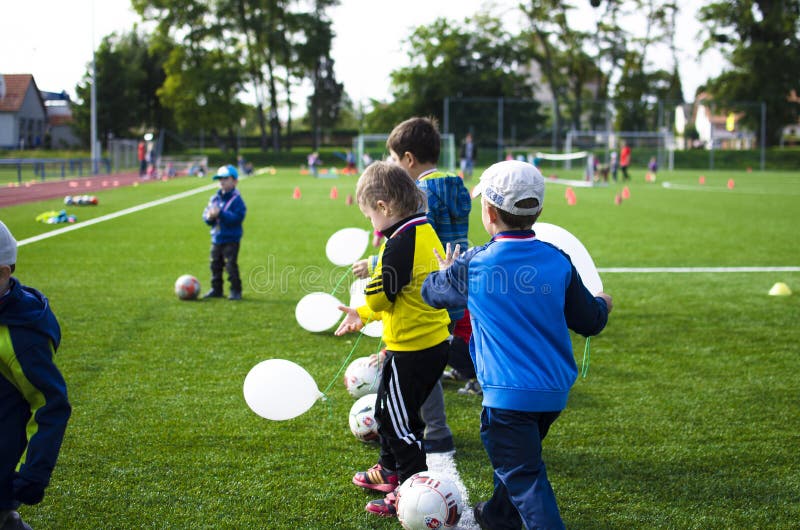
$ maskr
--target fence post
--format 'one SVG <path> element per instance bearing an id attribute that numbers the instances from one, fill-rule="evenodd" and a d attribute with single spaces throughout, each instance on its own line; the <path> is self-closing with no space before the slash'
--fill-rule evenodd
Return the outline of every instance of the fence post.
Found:
<path id="1" fill-rule="evenodd" d="M 17 163 L 18 185 L 22 183 L 21 168 L 21 163 Z"/>
<path id="2" fill-rule="evenodd" d="M 766 104 L 762 100 L 761 105 L 761 138 L 760 167 L 761 171 L 765 171 L 765 153 L 766 131 Z"/>

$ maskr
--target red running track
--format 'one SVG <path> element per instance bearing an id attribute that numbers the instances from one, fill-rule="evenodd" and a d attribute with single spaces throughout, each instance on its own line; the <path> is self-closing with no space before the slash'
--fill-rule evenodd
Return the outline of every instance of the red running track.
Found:
<path id="1" fill-rule="evenodd" d="M 71 178 L 66 178 L 62 180 L 57 180 L 29 182 L 16 186 L 0 187 L 0 208 L 15 205 L 55 198 L 62 198 L 68 195 L 92 195 L 105 189 L 131 185 L 135 182 L 155 182 L 152 179 L 148 180 L 140 178 L 137 173 L 121 173 L 119 174 L 89 177 Z"/>

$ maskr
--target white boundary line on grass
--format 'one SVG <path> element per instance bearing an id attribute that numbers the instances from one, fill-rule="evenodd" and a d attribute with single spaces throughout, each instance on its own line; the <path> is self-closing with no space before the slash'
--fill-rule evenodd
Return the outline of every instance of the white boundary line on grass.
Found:
<path id="1" fill-rule="evenodd" d="M 800 272 L 800 266 L 791 266 L 763 267 L 746 266 L 742 267 L 650 267 L 652 268 L 641 267 L 598 268 L 598 273 L 739 273 L 762 272 Z"/>
<path id="2" fill-rule="evenodd" d="M 663 189 L 687 191 L 717 192 L 721 193 L 738 194 L 773 195 L 786 195 L 795 196 L 799 193 L 780 191 L 748 190 L 742 190 L 738 188 L 732 190 L 727 188 L 727 186 L 720 186 L 692 184 L 676 184 L 666 181 L 661 184 Z"/>
<path id="3" fill-rule="evenodd" d="M 454 453 L 430 453 L 426 455 L 427 464 L 430 471 L 438 472 L 448 476 L 452 479 L 461 494 L 462 500 L 462 514 L 459 522 L 456 528 L 459 530 L 479 530 L 478 526 L 474 518 L 467 490 L 459 475 L 454 457 Z"/>
<path id="4" fill-rule="evenodd" d="M 196 194 L 210 190 L 218 187 L 218 184 L 210 184 L 205 186 L 173 195 L 108 214 L 92 219 L 48 232 L 19 241 L 17 246 L 22 246 L 89 226 L 129 214 L 134 213 L 156 206 L 167 203 Z"/>

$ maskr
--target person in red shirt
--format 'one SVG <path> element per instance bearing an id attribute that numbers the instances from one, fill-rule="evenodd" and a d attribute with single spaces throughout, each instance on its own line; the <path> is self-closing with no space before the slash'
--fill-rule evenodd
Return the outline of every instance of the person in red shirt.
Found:
<path id="1" fill-rule="evenodd" d="M 630 164 L 631 154 L 631 148 L 627 143 L 623 142 L 622 147 L 620 153 L 620 168 L 622 172 L 623 176 L 623 180 L 627 181 L 631 179 L 630 178 L 628 172 L 628 168 Z"/>

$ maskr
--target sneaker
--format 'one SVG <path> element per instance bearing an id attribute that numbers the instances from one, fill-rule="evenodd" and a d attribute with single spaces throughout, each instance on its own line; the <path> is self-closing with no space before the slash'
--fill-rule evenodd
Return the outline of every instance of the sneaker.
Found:
<path id="1" fill-rule="evenodd" d="M 479 383 L 474 378 L 466 383 L 464 387 L 460 389 L 456 392 L 461 395 L 483 395 L 483 393 Z"/>
<path id="2" fill-rule="evenodd" d="M 443 372 L 442 379 L 446 380 L 459 381 L 464 381 L 469 378 L 466 377 L 456 369 L 451 369 Z"/>
<path id="3" fill-rule="evenodd" d="M 231 291 L 229 296 L 228 299 L 231 300 L 240 300 L 242 299 L 242 295 L 240 291 Z"/>
<path id="4" fill-rule="evenodd" d="M 397 515 L 396 504 L 396 496 L 395 491 L 392 491 L 383 498 L 370 501 L 365 507 L 365 510 L 370 513 L 385 517 L 393 517 Z"/>
<path id="5" fill-rule="evenodd" d="M 366 471 L 356 473 L 352 480 L 354 484 L 367 489 L 371 489 L 388 493 L 394 491 L 398 486 L 398 477 L 396 472 L 383 469 L 380 464 L 377 464 Z"/>
<path id="6" fill-rule="evenodd" d="M 483 501 L 478 503 L 474 506 L 473 511 L 474 518 L 479 527 L 483 530 L 490 530 L 489 526 L 486 522 L 483 516 L 483 510 L 487 501 Z"/>
<path id="7" fill-rule="evenodd" d="M 423 445 L 424 449 L 427 454 L 438 453 L 455 453 L 455 449 L 452 435 L 445 438 L 434 440 L 423 440 Z"/>
<path id="8" fill-rule="evenodd" d="M 202 299 L 215 298 L 221 298 L 223 297 L 223 293 L 214 289 L 211 289 L 203 295 Z"/>

